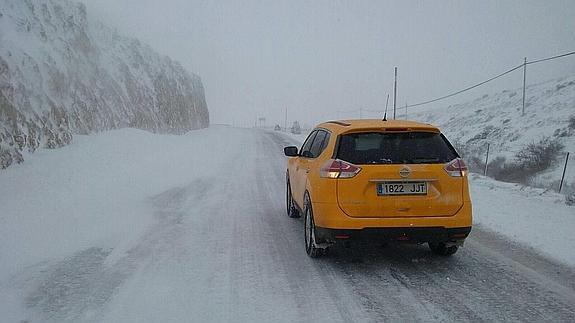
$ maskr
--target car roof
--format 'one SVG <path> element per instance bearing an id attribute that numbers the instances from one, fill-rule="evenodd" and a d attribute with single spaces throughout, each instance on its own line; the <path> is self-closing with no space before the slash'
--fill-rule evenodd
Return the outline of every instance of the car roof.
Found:
<path id="1" fill-rule="evenodd" d="M 394 132 L 413 131 L 440 132 L 439 128 L 429 124 L 406 120 L 391 120 L 383 121 L 380 119 L 354 119 L 352 120 L 340 120 L 328 121 L 320 124 L 316 127 L 327 129 L 334 133 L 344 133 L 362 131 L 385 131 Z"/>

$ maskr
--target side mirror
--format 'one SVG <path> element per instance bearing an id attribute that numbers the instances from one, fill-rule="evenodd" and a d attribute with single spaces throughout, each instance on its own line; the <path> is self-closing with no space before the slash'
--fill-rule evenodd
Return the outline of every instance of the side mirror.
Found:
<path id="1" fill-rule="evenodd" d="M 294 157 L 298 156 L 298 148 L 295 146 L 287 146 L 289 147 L 284 147 L 284 154 L 289 157 Z"/>

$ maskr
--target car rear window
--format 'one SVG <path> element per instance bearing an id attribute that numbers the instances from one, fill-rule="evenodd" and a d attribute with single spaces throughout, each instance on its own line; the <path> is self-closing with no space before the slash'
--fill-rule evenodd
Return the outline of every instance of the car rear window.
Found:
<path id="1" fill-rule="evenodd" d="M 356 164 L 400 164 L 407 163 L 411 164 L 426 163 L 445 163 L 451 161 L 458 156 L 455 150 L 443 135 L 439 133 L 425 132 L 408 132 L 394 133 L 372 132 L 367 132 L 363 133 L 354 133 L 342 135 L 339 142 L 339 147 L 337 153 L 337 158 Z"/>

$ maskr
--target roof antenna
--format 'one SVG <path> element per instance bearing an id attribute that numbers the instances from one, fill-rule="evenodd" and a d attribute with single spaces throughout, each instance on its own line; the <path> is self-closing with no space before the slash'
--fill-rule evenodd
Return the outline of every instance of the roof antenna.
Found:
<path id="1" fill-rule="evenodd" d="M 389 98 L 389 94 L 387 94 L 386 104 L 384 113 L 384 117 L 383 117 L 382 121 L 387 121 L 387 111 Z"/>

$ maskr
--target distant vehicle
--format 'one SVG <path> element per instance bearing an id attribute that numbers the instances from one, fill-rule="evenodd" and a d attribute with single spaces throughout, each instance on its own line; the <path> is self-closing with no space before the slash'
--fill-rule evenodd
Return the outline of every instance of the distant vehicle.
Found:
<path id="1" fill-rule="evenodd" d="M 301 134 L 301 128 L 298 121 L 294 121 L 291 128 L 291 133 L 294 134 Z"/>
<path id="2" fill-rule="evenodd" d="M 318 257 L 332 244 L 357 240 L 368 241 L 427 243 L 433 253 L 446 256 L 454 254 L 470 233 L 472 224 L 472 211 L 467 178 L 467 166 L 438 128 L 431 125 L 407 121 L 351 120 L 347 121 L 332 121 L 320 124 L 312 131 L 299 150 L 296 146 L 284 147 L 284 153 L 289 157 L 286 176 L 286 203 L 288 216 L 296 218 L 304 214 L 304 233 L 306 252 L 310 257 Z"/>
<path id="3" fill-rule="evenodd" d="M 281 131 L 281 128 L 277 123 L 274 128 L 275 131 Z"/>

